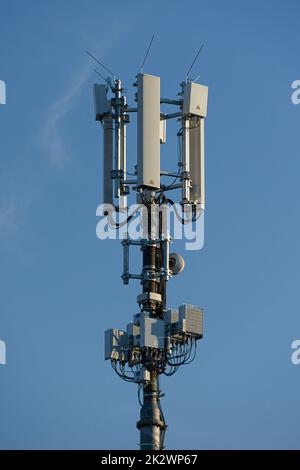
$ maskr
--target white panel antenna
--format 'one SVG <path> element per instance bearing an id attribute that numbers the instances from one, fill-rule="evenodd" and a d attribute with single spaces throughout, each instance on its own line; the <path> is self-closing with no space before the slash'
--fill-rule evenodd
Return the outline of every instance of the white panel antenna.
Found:
<path id="1" fill-rule="evenodd" d="M 138 172 L 138 187 L 160 189 L 160 138 L 161 134 L 160 113 L 160 78 L 158 77 L 145 74 L 138 74 L 137 87 L 138 85 L 138 139 L 137 148 Z"/>
<path id="2" fill-rule="evenodd" d="M 190 120 L 190 134 L 189 138 L 190 152 L 190 174 L 191 182 L 190 197 L 190 201 L 195 204 L 200 204 L 201 209 L 205 209 L 205 189 L 204 166 L 204 118 L 197 116 L 192 116 Z"/>
<path id="3" fill-rule="evenodd" d="M 203 210 L 205 207 L 204 167 L 204 119 L 207 114 L 208 87 L 207 86 L 191 82 L 183 83 L 182 128 L 182 203 L 200 204 Z"/>
<path id="4" fill-rule="evenodd" d="M 186 115 L 190 114 L 199 116 L 203 117 L 207 117 L 207 108 L 208 90 L 207 86 L 192 82 L 187 82 L 184 88 L 183 107 L 183 113 Z"/>
<path id="5" fill-rule="evenodd" d="M 107 99 L 107 86 L 103 84 L 94 84 L 94 99 L 95 115 L 95 119 L 100 121 L 103 119 L 104 115 L 108 115 L 110 112 L 110 104 Z"/>

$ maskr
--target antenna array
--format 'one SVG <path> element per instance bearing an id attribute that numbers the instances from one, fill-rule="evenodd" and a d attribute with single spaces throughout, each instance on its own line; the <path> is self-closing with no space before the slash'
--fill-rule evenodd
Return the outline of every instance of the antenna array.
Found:
<path id="1" fill-rule="evenodd" d="M 191 362 L 195 358 L 197 341 L 203 336 L 203 309 L 185 303 L 177 309 L 167 308 L 166 289 L 169 279 L 183 270 L 185 262 L 180 255 L 170 252 L 171 238 L 163 223 L 164 211 L 175 202 L 167 197 L 167 191 L 180 191 L 179 202 L 185 216 L 180 218 L 181 223 L 193 223 L 205 208 L 204 167 L 204 121 L 207 114 L 208 87 L 189 80 L 189 74 L 204 45 L 199 50 L 187 74 L 187 78 L 180 86 L 179 99 L 161 98 L 160 93 L 160 77 L 143 74 L 143 67 L 153 41 L 152 37 L 135 84 L 137 88 L 135 107 L 128 106 L 121 81 L 101 62 L 88 52 L 114 79 L 107 79 L 105 84 L 94 84 L 95 117 L 103 126 L 103 193 L 104 213 L 110 226 L 119 229 L 121 224 L 114 221 L 113 214 L 122 213 L 127 217 L 126 222 L 130 223 L 134 213 L 129 211 L 128 196 L 132 193 L 136 195 L 139 210 L 145 212 L 142 221 L 142 235 L 139 240 L 131 239 L 128 231 L 123 241 L 123 283 L 128 284 L 131 278 L 139 280 L 142 286 L 142 291 L 137 298 L 139 310 L 124 330 L 110 329 L 105 332 L 105 359 L 110 361 L 114 370 L 123 380 L 136 383 L 143 394 L 140 418 L 137 424 L 140 434 L 140 449 L 163 449 L 166 426 L 160 403 L 162 397 L 159 387 L 159 375 L 173 375 L 180 366 Z M 161 170 L 160 159 L 160 147 L 166 140 L 166 122 L 171 119 L 179 121 L 180 157 L 177 162 L 178 172 Z M 126 161 L 126 128 L 135 114 L 137 114 L 137 164 L 134 170 L 127 174 Z M 142 270 L 138 275 L 130 272 L 130 247 L 137 247 L 142 251 Z M 161 106 L 175 106 L 176 112 L 162 113 Z M 166 177 L 172 178 L 172 183 L 165 185 L 160 180 Z"/>

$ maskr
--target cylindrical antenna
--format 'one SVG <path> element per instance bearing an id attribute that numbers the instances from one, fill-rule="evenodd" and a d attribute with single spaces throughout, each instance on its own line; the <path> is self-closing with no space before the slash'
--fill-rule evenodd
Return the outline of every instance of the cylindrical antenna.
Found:
<path id="1" fill-rule="evenodd" d="M 143 61 L 140 69 L 142 74 L 143 72 L 143 68 L 145 63 L 151 47 L 152 45 L 152 43 L 154 39 L 154 34 L 153 34 L 148 47 Z"/>

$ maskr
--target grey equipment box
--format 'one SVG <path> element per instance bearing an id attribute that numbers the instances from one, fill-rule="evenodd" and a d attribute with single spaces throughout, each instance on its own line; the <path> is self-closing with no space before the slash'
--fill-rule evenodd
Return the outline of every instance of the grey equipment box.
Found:
<path id="1" fill-rule="evenodd" d="M 182 325 L 186 333 L 189 334 L 194 335 L 201 338 L 203 337 L 203 309 L 189 304 L 184 304 L 179 307 L 179 321 L 182 322 Z"/>
<path id="2" fill-rule="evenodd" d="M 164 314 L 164 319 L 166 326 L 173 323 L 177 322 L 179 319 L 179 314 L 178 310 L 174 309 L 168 309 Z"/>
<path id="3" fill-rule="evenodd" d="M 128 351 L 128 337 L 125 331 L 114 329 L 109 329 L 105 331 L 105 360 L 112 359 L 122 361 L 127 361 Z"/>
<path id="4" fill-rule="evenodd" d="M 141 319 L 140 342 L 140 348 L 150 348 L 163 349 L 165 346 L 165 322 L 159 319 L 148 317 L 144 317 Z"/>
<path id="5" fill-rule="evenodd" d="M 130 343 L 131 347 L 139 347 L 140 343 L 140 325 L 134 324 L 136 323 L 130 322 L 132 323 L 127 324 L 127 328 L 128 342 Z"/>

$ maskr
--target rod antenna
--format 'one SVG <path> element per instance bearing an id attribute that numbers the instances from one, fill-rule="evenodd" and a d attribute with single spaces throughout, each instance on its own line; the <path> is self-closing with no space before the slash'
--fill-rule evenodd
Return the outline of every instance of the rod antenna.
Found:
<path id="1" fill-rule="evenodd" d="M 100 65 L 114 77 L 115 77 L 115 74 L 99 60 L 92 54 L 88 51 L 86 51 L 86 54 L 89 56 Z"/>
<path id="2" fill-rule="evenodd" d="M 143 68 L 147 58 L 153 42 L 154 38 L 154 34 L 153 34 L 148 47 L 142 63 L 141 68 L 141 73 L 143 73 Z"/>
<path id="3" fill-rule="evenodd" d="M 96 69 L 92 70 L 98 75 L 106 82 L 106 78 Z"/>
<path id="4" fill-rule="evenodd" d="M 189 75 L 193 67 L 201 52 L 204 46 L 204 42 L 200 47 L 188 71 L 186 75 L 186 80 L 190 79 L 189 78 Z"/>

